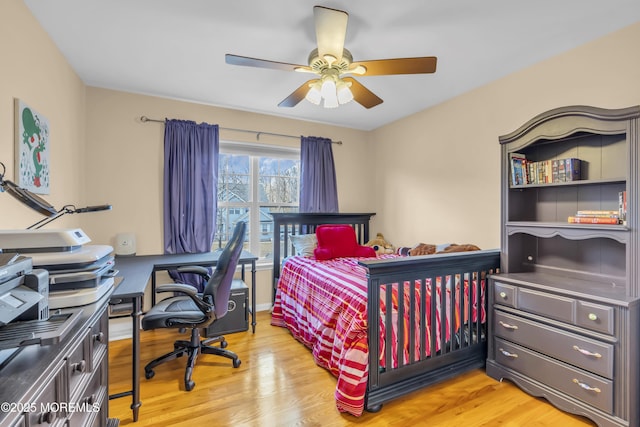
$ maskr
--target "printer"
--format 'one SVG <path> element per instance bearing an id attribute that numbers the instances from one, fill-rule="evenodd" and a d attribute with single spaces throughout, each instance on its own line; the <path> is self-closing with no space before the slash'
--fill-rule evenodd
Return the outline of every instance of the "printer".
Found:
<path id="1" fill-rule="evenodd" d="M 0 253 L 0 326 L 4 326 L 14 321 L 29 320 L 45 320 L 49 318 L 48 295 L 48 271 L 41 269 L 32 270 L 32 262 L 31 258 L 21 256 L 15 253 Z"/>
<path id="2" fill-rule="evenodd" d="M 106 245 L 89 245 L 90 239 L 80 228 L 55 230 L 43 229 L 11 230 L 0 230 L 0 248 L 5 252 L 13 252 L 23 254 L 31 259 L 33 267 L 46 270 L 48 274 L 48 304 L 50 309 L 76 307 L 89 304 L 98 300 L 114 286 L 115 266 L 113 247 Z"/>
<path id="3" fill-rule="evenodd" d="M 0 252 L 0 370 L 24 347 L 34 345 L 51 345 L 59 342 L 71 331 L 73 326 L 79 321 L 83 309 L 79 308 L 67 309 L 64 313 L 60 310 L 50 311 L 49 300 L 49 275 L 47 269 L 33 269 L 32 259 L 15 253 Z"/>

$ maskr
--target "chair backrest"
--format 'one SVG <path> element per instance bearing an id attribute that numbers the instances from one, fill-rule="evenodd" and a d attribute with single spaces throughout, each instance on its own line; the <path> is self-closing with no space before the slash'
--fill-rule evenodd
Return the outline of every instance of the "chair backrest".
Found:
<path id="1" fill-rule="evenodd" d="M 205 287 L 203 291 L 203 298 L 212 298 L 214 305 L 215 317 L 219 318 L 223 316 L 227 313 L 233 278 L 243 247 L 244 240 L 246 232 L 246 222 L 237 222 L 232 236 L 225 246 L 217 262 L 216 267 Z"/>

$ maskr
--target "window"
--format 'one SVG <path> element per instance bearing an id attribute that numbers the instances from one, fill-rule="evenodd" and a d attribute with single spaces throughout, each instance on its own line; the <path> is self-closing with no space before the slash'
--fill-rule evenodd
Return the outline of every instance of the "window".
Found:
<path id="1" fill-rule="evenodd" d="M 273 229 L 273 219 L 270 212 L 297 212 L 299 201 L 299 187 L 300 159 L 299 150 L 234 143 L 221 143 L 218 166 L 218 199 L 216 240 L 214 249 L 225 245 L 237 221 L 246 221 L 248 225 L 248 238 L 244 247 L 261 258 L 270 258 L 272 249 Z"/>

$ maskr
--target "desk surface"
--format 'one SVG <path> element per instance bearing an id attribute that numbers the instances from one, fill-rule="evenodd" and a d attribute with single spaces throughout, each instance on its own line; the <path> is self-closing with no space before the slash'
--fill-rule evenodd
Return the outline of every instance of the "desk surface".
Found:
<path id="1" fill-rule="evenodd" d="M 119 271 L 118 276 L 124 278 L 113 291 L 112 299 L 127 299 L 139 297 L 144 294 L 146 287 L 151 275 L 154 270 L 164 270 L 181 266 L 192 265 L 202 265 L 206 266 L 215 264 L 220 256 L 221 251 L 214 251 L 205 253 L 194 253 L 151 255 L 116 257 L 115 268 Z M 238 264 L 247 264 L 257 261 L 258 257 L 247 251 L 242 251 Z"/>

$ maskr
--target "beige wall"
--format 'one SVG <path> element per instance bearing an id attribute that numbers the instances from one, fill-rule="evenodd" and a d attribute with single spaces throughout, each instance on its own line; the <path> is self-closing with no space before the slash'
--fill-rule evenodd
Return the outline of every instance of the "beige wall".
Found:
<path id="1" fill-rule="evenodd" d="M 7 167 L 7 178 L 15 180 L 14 98 L 19 98 L 48 119 L 50 127 L 50 194 L 43 197 L 57 208 L 67 204 L 83 205 L 84 201 L 84 169 L 82 165 L 85 158 L 84 133 L 85 123 L 85 87 L 81 81 L 23 3 L 19 0 L 5 0 L 0 3 L 0 161 Z M 0 194 L 0 229 L 24 228 L 41 219 L 40 215 L 21 204 L 7 194 Z M 77 225 L 77 218 L 68 214 L 55 223 L 59 226 L 72 227 Z"/>
<path id="2" fill-rule="evenodd" d="M 86 183 L 88 190 L 88 204 L 111 203 L 114 209 L 108 212 L 82 215 L 82 227 L 94 241 L 114 245 L 116 233 L 131 232 L 136 233 L 137 253 L 141 255 L 163 253 L 162 204 L 163 139 L 164 124 L 139 121 L 143 115 L 153 119 L 176 118 L 218 124 L 222 127 L 246 129 L 291 135 L 315 135 L 343 141 L 343 145 L 333 145 L 341 210 L 355 212 L 369 210 L 373 203 L 369 196 L 374 193 L 369 183 L 374 171 L 368 169 L 368 136 L 366 132 L 197 104 L 89 87 L 87 93 Z M 292 146 L 300 146 L 297 139 L 263 136 L 257 142 L 255 135 L 221 130 L 220 139 Z M 258 272 L 256 302 L 263 306 L 271 301 L 271 270 Z"/>
<path id="3" fill-rule="evenodd" d="M 608 108 L 626 107 L 640 104 L 640 56 L 637 51 L 640 38 L 640 23 L 511 75 L 437 106 L 378 129 L 371 134 L 378 169 L 386 173 L 376 174 L 377 199 L 373 209 L 381 214 L 375 218 L 373 232 L 381 231 L 390 242 L 400 246 L 409 246 L 419 243 L 474 243 L 484 248 L 499 247 L 499 136 L 511 132 L 539 113 L 561 106 L 582 104 Z"/>
<path id="4" fill-rule="evenodd" d="M 227 128 L 237 128 L 292 135 L 316 135 L 343 141 L 343 145 L 334 145 L 340 208 L 344 211 L 362 211 L 373 205 L 367 194 L 373 191 L 368 183 L 374 172 L 367 169 L 368 136 L 366 132 L 209 106 L 89 87 L 87 91 L 87 159 L 87 186 L 89 190 L 89 204 L 110 203 L 114 209 L 109 213 L 84 215 L 83 227 L 95 240 L 112 243 L 116 233 L 132 231 L 137 234 L 137 250 L 139 254 L 162 253 L 162 216 L 163 124 L 152 122 L 143 123 L 139 120 L 142 115 L 155 119 L 173 118 L 212 123 Z M 221 130 L 220 137 L 225 140 L 236 140 L 273 145 L 299 146 L 299 139 L 263 136 L 257 142 L 255 135 Z"/>
<path id="5" fill-rule="evenodd" d="M 457 98 L 369 133 L 355 130 L 84 86 L 20 0 L 0 1 L 0 56 L 3 60 L 0 81 L 0 161 L 6 165 L 9 178 L 14 172 L 13 98 L 21 98 L 48 118 L 51 126 L 51 194 L 45 198 L 56 206 L 112 203 L 113 211 L 63 217 L 55 223 L 56 227 L 82 227 L 98 244 L 112 244 L 117 232 L 136 232 L 138 254 L 158 253 L 162 250 L 161 201 L 163 124 L 139 122 L 139 117 L 186 119 L 214 123 L 227 127 L 297 135 L 319 135 L 346 142 L 335 148 L 341 211 L 376 211 L 372 232 L 382 231 L 393 244 L 409 246 L 419 242 L 443 243 L 448 241 L 475 243 L 485 248 L 499 246 L 499 135 L 510 132 L 541 111 L 568 104 L 588 104 L 603 107 L 623 107 L 640 104 L 640 55 L 636 55 L 640 31 L 640 23 L 492 83 Z M 42 218 L 6 195 L 0 194 L 0 228 L 23 228 Z M 269 273 L 259 276 L 258 304 L 269 303 Z M 264 144 L 292 145 L 296 140 L 266 137 L 260 139 Z M 251 136 L 223 131 L 221 138 L 256 141 Z"/>

